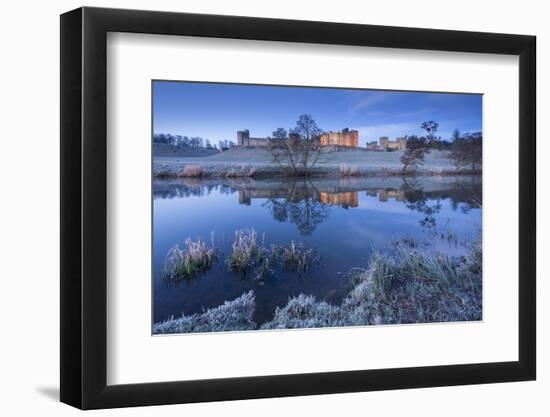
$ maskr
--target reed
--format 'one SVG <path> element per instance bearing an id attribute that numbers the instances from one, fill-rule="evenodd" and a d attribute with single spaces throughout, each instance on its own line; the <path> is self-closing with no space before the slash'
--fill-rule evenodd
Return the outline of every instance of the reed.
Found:
<path id="1" fill-rule="evenodd" d="M 244 272 L 249 269 L 263 264 L 265 259 L 267 259 L 270 255 L 269 251 L 265 248 L 265 235 L 262 235 L 262 242 L 258 243 L 258 233 L 252 228 L 248 229 L 241 229 L 236 231 L 234 241 L 232 245 L 232 252 L 227 261 L 230 270 L 237 272 Z"/>
<path id="2" fill-rule="evenodd" d="M 165 258 L 163 268 L 163 277 L 168 280 L 172 280 L 189 279 L 196 275 L 209 269 L 212 265 L 215 259 L 215 251 L 213 247 L 206 244 L 201 240 L 193 241 L 189 238 L 185 240 L 185 249 L 181 249 L 177 244 L 169 250 Z"/>
<path id="3" fill-rule="evenodd" d="M 296 243 L 291 241 L 290 245 L 281 248 L 280 251 L 284 268 L 288 271 L 305 272 L 314 262 L 317 258 L 317 252 L 313 249 L 304 247 L 303 243 Z"/>

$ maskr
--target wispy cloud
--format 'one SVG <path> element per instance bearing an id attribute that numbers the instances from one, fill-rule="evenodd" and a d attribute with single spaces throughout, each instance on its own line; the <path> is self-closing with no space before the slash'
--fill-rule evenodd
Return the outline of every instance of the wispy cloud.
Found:
<path id="1" fill-rule="evenodd" d="M 380 92 L 366 92 L 358 96 L 355 97 L 349 101 L 349 110 L 351 114 L 355 114 L 361 110 L 370 108 L 388 99 L 388 95 Z"/>

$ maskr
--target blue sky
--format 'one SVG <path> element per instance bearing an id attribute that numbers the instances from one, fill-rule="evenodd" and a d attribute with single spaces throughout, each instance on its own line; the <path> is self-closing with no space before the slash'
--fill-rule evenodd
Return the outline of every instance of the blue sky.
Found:
<path id="1" fill-rule="evenodd" d="M 292 128 L 300 114 L 311 114 L 322 130 L 340 130 L 347 127 L 359 130 L 360 145 L 364 146 L 367 141 L 376 140 L 381 136 L 395 137 L 423 133 L 419 126 L 423 121 L 434 120 L 439 123 L 439 135 L 448 140 L 455 128 L 463 132 L 482 130 L 482 95 L 371 90 L 268 86 L 231 84 L 153 81 L 153 129 L 155 133 L 169 133 L 190 136 L 200 136 L 216 143 L 220 140 L 236 140 L 236 130 L 249 129 L 252 137 L 269 137 L 277 127 Z"/>

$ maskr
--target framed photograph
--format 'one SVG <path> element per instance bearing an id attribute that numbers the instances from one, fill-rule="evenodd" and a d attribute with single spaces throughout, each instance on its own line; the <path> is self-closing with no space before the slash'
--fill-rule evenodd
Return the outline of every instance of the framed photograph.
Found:
<path id="1" fill-rule="evenodd" d="M 529 36 L 226 16 L 92 8 L 85 7 L 61 15 L 61 401 L 85 409 L 534 380 L 536 374 L 535 37 Z"/>

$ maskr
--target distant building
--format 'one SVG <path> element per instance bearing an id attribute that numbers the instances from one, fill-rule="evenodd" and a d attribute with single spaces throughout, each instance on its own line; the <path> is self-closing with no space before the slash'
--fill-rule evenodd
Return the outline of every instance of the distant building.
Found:
<path id="1" fill-rule="evenodd" d="M 377 141 L 370 141 L 372 142 L 367 142 L 366 146 L 367 150 L 376 150 L 374 151 L 382 150 Z"/>
<path id="2" fill-rule="evenodd" d="M 358 147 L 359 143 L 359 135 L 357 130 L 351 130 L 346 128 L 341 131 L 335 132 L 327 132 L 314 139 L 320 142 L 321 147 L 330 146 Z M 248 147 L 267 147 L 274 141 L 285 140 L 283 139 L 263 138 L 251 137 L 248 129 L 237 131 L 237 145 Z M 292 133 L 288 136 L 292 137 Z"/>
<path id="3" fill-rule="evenodd" d="M 357 130 L 351 130 L 346 128 L 341 131 L 335 132 L 327 132 L 323 133 L 320 137 L 320 142 L 321 146 L 336 146 L 355 147 L 359 147 L 359 134 Z"/>
<path id="4" fill-rule="evenodd" d="M 404 150 L 406 147 L 407 143 L 407 139 L 402 137 L 391 140 L 387 137 L 380 137 L 379 140 L 381 149 L 384 150 Z"/>
<path id="5" fill-rule="evenodd" d="M 346 208 L 358 207 L 359 204 L 358 199 L 358 192 L 354 191 L 346 192 L 339 192 L 335 193 L 325 192 L 321 191 L 320 194 L 320 200 L 323 205 L 334 205 Z"/>
<path id="6" fill-rule="evenodd" d="M 270 140 L 269 138 L 257 138 L 251 137 L 248 129 L 237 132 L 237 145 L 242 146 L 261 147 L 265 147 L 269 146 Z"/>
<path id="7" fill-rule="evenodd" d="M 403 190 L 397 189 L 382 189 L 378 194 L 379 201 L 382 202 L 387 202 L 389 198 L 395 199 L 397 201 L 404 201 L 405 199 L 405 193 Z"/>

